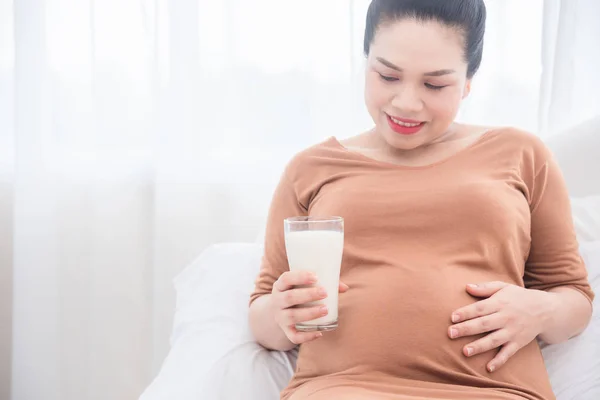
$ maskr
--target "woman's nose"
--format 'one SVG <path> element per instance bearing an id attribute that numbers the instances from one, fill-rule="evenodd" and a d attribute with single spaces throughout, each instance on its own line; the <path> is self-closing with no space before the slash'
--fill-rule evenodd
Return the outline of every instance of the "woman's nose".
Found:
<path id="1" fill-rule="evenodd" d="M 405 115 L 411 115 L 421 111 L 423 107 L 423 103 L 421 99 L 417 90 L 407 85 L 400 88 L 393 98 L 392 101 L 392 106 L 403 113 Z"/>

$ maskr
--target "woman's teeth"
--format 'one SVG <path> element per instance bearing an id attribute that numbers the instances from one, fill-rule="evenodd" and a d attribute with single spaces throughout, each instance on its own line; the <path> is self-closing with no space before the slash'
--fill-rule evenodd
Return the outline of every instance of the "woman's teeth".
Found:
<path id="1" fill-rule="evenodd" d="M 392 117 L 390 117 L 394 123 L 395 123 L 401 126 L 408 127 L 415 127 L 421 125 L 421 123 L 406 123 L 398 120 Z"/>

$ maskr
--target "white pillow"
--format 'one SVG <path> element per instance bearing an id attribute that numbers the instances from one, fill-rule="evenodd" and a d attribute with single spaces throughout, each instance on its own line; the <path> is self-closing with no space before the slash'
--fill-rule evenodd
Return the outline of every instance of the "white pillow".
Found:
<path id="1" fill-rule="evenodd" d="M 212 245 L 195 261 L 174 279 L 177 296 L 177 306 L 171 340 L 171 349 L 157 377 L 141 396 L 139 400 L 160 400 L 239 399 L 260 400 L 279 399 L 279 391 L 289 382 L 295 367 L 296 352 L 287 352 L 268 351 L 255 342 L 248 326 L 248 302 L 258 270 L 263 247 L 256 244 L 231 244 Z"/>
<path id="2" fill-rule="evenodd" d="M 600 158 L 598 154 L 600 147 L 600 115 L 594 118 L 567 129 L 557 135 L 548 138 L 544 141 L 553 153 L 563 173 L 571 196 L 582 197 L 600 195 Z"/>
<path id="3" fill-rule="evenodd" d="M 590 324 L 582 334 L 564 343 L 545 347 L 542 351 L 549 374 L 552 386 L 558 400 L 600 400 L 600 241 L 592 242 L 582 243 L 580 250 L 588 269 L 589 279 L 596 294 L 594 302 L 594 312 Z"/>
<path id="4" fill-rule="evenodd" d="M 580 243 L 587 242 L 600 241 L 600 195 L 589 196 L 576 198 L 571 198 L 572 213 L 577 236 Z"/>

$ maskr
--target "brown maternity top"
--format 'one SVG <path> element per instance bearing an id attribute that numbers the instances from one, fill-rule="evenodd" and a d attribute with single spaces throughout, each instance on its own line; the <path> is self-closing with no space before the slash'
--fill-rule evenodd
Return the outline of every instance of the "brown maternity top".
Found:
<path id="1" fill-rule="evenodd" d="M 522 349 L 495 373 L 488 373 L 485 366 L 497 352 L 492 351 L 469 358 L 463 356 L 462 347 L 481 336 L 451 340 L 447 334 L 452 311 L 476 301 L 465 290 L 465 284 L 498 280 L 539 290 L 569 285 L 591 300 L 593 296 L 575 236 L 568 195 L 560 170 L 542 142 L 533 135 L 511 128 L 490 130 L 471 145 L 446 160 L 425 167 L 407 167 L 374 160 L 345 148 L 334 138 L 303 151 L 290 162 L 274 195 L 268 220 L 262 269 L 251 300 L 270 292 L 276 279 L 288 269 L 283 232 L 283 218 L 297 215 L 342 216 L 345 220 L 345 238 L 341 278 L 351 289 L 340 297 L 338 329 L 300 347 L 296 373 L 281 397 L 288 400 L 366 399 L 554 399 L 538 343 L 534 341 Z"/>

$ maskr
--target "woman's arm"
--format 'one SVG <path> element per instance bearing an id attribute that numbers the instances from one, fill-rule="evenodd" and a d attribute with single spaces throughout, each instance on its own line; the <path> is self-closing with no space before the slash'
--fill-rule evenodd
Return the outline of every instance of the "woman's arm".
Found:
<path id="1" fill-rule="evenodd" d="M 568 191 L 559 167 L 549 151 L 546 155 L 547 159 L 533 179 L 534 184 L 532 188 L 531 247 L 525 270 L 524 282 L 526 287 L 546 291 L 549 295 L 549 313 L 538 337 L 548 344 L 560 343 L 582 332 L 591 318 L 593 294 L 587 278 L 587 272 L 579 251 L 579 246 L 576 237 Z"/>
<path id="2" fill-rule="evenodd" d="M 249 314 L 249 319 L 251 330 L 257 342 L 266 348 L 272 350 L 276 350 L 285 351 L 290 350 L 297 345 L 289 340 L 282 329 L 278 325 L 275 318 L 275 309 L 271 301 L 271 295 L 269 294 L 260 297 L 253 301 L 250 307 Z"/>
<path id="3" fill-rule="evenodd" d="M 319 332 L 298 332 L 295 327 L 297 323 L 308 321 L 327 315 L 327 308 L 318 306 L 298 307 L 325 298 L 327 294 L 322 287 L 317 284 L 317 276 L 306 271 L 290 271 L 285 247 L 284 218 L 295 216 L 307 215 L 307 208 L 300 199 L 297 188 L 288 177 L 289 165 L 281 179 L 273 195 L 266 226 L 264 251 L 260 273 L 250 300 L 249 319 L 250 326 L 257 342 L 271 350 L 289 350 L 300 344 L 316 339 L 323 335 Z M 341 283 L 339 291 L 344 292 L 349 288 Z"/>
<path id="4" fill-rule="evenodd" d="M 589 323 L 592 313 L 592 306 L 589 300 L 580 292 L 574 289 L 567 287 L 559 287 L 547 290 L 552 300 L 547 319 L 547 324 L 539 336 L 539 338 L 548 344 L 555 344 L 563 342 L 581 333 Z"/>
<path id="5" fill-rule="evenodd" d="M 276 308 L 272 302 L 274 284 L 284 274 L 289 271 L 289 267 L 285 248 L 284 227 L 284 219 L 291 216 L 307 215 L 307 210 L 301 203 L 294 187 L 288 176 L 289 164 L 279 182 L 273 194 L 268 215 L 265 234 L 264 251 L 261 264 L 261 271 L 255 283 L 255 287 L 250 299 L 249 320 L 250 326 L 257 342 L 268 349 L 275 350 L 289 350 L 296 346 L 287 338 L 285 333 L 280 327 L 276 320 Z"/>

